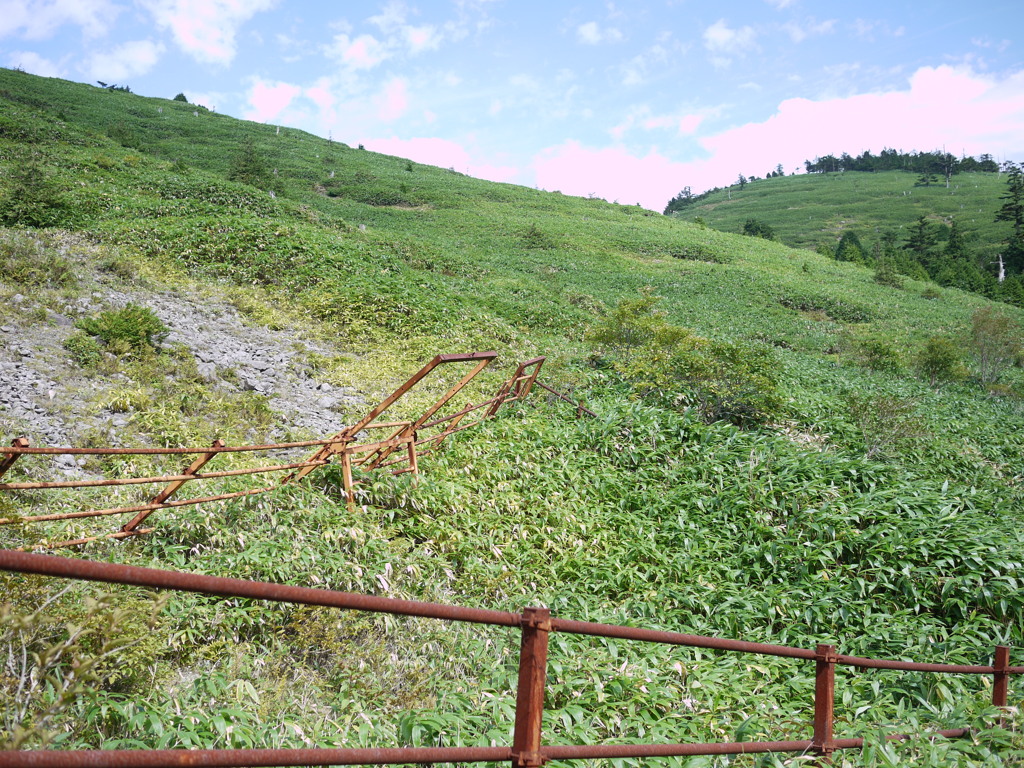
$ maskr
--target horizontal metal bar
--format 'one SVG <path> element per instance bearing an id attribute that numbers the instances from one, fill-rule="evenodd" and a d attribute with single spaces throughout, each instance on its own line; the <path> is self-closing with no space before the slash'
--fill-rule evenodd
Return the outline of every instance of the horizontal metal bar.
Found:
<path id="1" fill-rule="evenodd" d="M 228 500 L 267 492 L 279 488 L 279 484 L 261 488 L 211 496 L 188 499 L 138 505 L 119 508 L 103 509 L 15 518 L 0 518 L 0 525 L 7 525 L 32 522 L 55 521 L 122 514 L 168 508 L 188 506 L 204 503 Z"/>
<path id="2" fill-rule="evenodd" d="M 21 572 L 164 589 L 171 589 L 230 597 L 248 598 L 350 609 L 512 627 L 521 626 L 520 614 L 327 590 L 196 574 L 4 550 L 0 550 L 0 569 Z"/>
<path id="3" fill-rule="evenodd" d="M 520 368 L 524 369 L 531 366 L 546 360 L 546 356 L 540 356 L 527 360 L 520 364 Z"/>
<path id="4" fill-rule="evenodd" d="M 396 447 L 412 441 L 412 435 L 407 436 L 390 438 L 372 443 L 362 444 L 355 444 L 348 446 L 345 450 L 351 454 L 357 454 L 370 453 L 388 447 Z"/>
<path id="5" fill-rule="evenodd" d="M 72 540 L 66 540 L 61 542 L 42 544 L 30 545 L 18 548 L 16 551 L 21 552 L 28 552 L 41 549 L 54 549 L 75 546 L 96 541 L 112 539 L 123 539 L 151 533 L 156 529 L 152 528 L 145 529 L 136 529 L 129 531 L 121 531 Z M 2 766 L 2 758 L 0 758 L 0 766 Z"/>
<path id="6" fill-rule="evenodd" d="M 494 360 L 499 354 L 495 351 L 487 351 L 485 352 L 443 354 L 437 355 L 435 359 L 440 363 L 449 363 L 476 360 Z"/>
<path id="7" fill-rule="evenodd" d="M 812 660 L 816 658 L 816 652 L 812 650 L 778 645 L 694 635 L 673 632 L 552 618 L 551 623 L 553 630 L 575 634 L 636 640 L 649 642 L 761 654 Z"/>
<path id="8" fill-rule="evenodd" d="M 62 489 L 96 487 L 111 487 L 144 484 L 166 483 L 173 481 L 187 481 L 259 474 L 311 466 L 318 466 L 330 463 L 324 460 L 312 461 L 235 470 L 229 470 L 205 473 L 174 475 L 154 477 L 111 479 L 88 481 L 72 481 L 24 483 L 0 483 L 0 490 Z"/>
<path id="9" fill-rule="evenodd" d="M 935 731 L 924 731 L 913 734 L 899 734 L 886 736 L 884 741 L 905 741 L 910 739 L 923 737 L 928 738 L 940 737 L 953 739 L 965 737 L 971 733 L 971 729 L 966 728 Z M 834 739 L 830 742 L 830 746 L 835 749 L 854 749 L 863 747 L 866 740 L 862 738 L 843 738 L 841 739 Z"/>
<path id="10" fill-rule="evenodd" d="M 764 753 L 775 752 L 809 752 L 815 743 L 811 740 L 790 741 L 698 743 L 680 744 L 647 744 L 542 746 L 540 752 L 545 758 L 557 760 L 631 758 Z M 865 738 L 833 739 L 828 745 L 834 749 L 850 749 L 863 748 Z M 952 738 L 960 738 L 969 734 L 971 729 L 963 728 L 942 731 L 922 732 L 917 736 Z M 886 741 L 902 741 L 913 737 L 907 734 L 886 736 Z"/>
<path id="11" fill-rule="evenodd" d="M 957 674 L 992 674 L 996 671 L 993 666 L 975 665 L 953 665 L 937 663 L 925 663 L 863 658 L 839 654 L 834 663 L 864 669 L 886 669 Z"/>
<path id="12" fill-rule="evenodd" d="M 813 742 L 809 740 L 758 742 L 693 743 L 685 744 L 649 744 L 542 746 L 540 752 L 545 758 L 559 760 L 600 759 L 671 756 L 713 755 L 722 754 L 749 754 L 771 752 L 803 752 L 809 750 Z"/>
<path id="13" fill-rule="evenodd" d="M 232 597 L 241 597 L 415 616 L 506 626 L 520 626 L 520 614 L 317 589 L 114 564 L 30 554 L 9 550 L 0 550 L 0 569 L 131 585 L 173 589 Z M 607 637 L 812 660 L 816 658 L 815 650 L 745 641 L 563 619 L 552 617 L 551 630 L 583 635 Z M 948 671 L 960 669 L 953 665 L 926 665 L 929 671 Z M 979 674 L 993 674 L 994 667 L 970 667 Z M 1021 668 L 1008 668 L 1010 674 Z"/>
<path id="14" fill-rule="evenodd" d="M 0 753 L 0 763 L 7 768 L 97 768 L 104 766 L 115 768 L 176 768 L 180 766 L 203 766 L 209 768 L 243 768 L 249 766 L 385 765 L 439 763 L 503 762 L 512 760 L 511 747 L 461 747 L 427 748 L 317 749 L 128 750 L 14 751 Z M 670 744 L 552 745 L 540 747 L 539 753 L 545 760 L 572 760 L 711 755 L 807 752 L 814 746 L 811 740 Z M 863 747 L 865 738 L 835 739 L 828 745 L 833 749 L 854 749 Z M 968 728 L 918 734 L 927 737 L 960 738 L 970 734 Z M 908 734 L 885 737 L 889 741 L 907 740 Z"/>
<path id="15" fill-rule="evenodd" d="M 506 762 L 512 759 L 511 747 L 467 747 L 429 748 L 360 749 L 307 749 L 129 750 L 31 751 L 0 752 L 0 764 L 6 768 L 99 768 L 104 765 L 113 768 L 176 768 L 180 766 L 200 766 L 208 768 L 240 768 L 251 766 L 385 765 L 466 762 Z"/>
<path id="16" fill-rule="evenodd" d="M 186 447 L 182 448 L 83 448 L 61 447 L 34 447 L 18 448 L 4 447 L 0 452 L 30 455 L 167 455 L 267 451 L 281 449 L 321 446 L 335 442 L 331 439 L 320 439 L 320 440 L 261 445 L 229 446 L 214 448 L 207 446 L 199 448 Z"/>

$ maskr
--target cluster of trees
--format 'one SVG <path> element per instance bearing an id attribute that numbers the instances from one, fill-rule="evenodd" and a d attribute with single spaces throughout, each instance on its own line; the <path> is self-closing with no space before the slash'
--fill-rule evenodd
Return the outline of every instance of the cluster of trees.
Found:
<path id="1" fill-rule="evenodd" d="M 1024 167 L 1013 163 L 1005 163 L 1003 169 L 1007 174 L 1007 190 L 1001 197 L 1003 203 L 994 220 L 1007 222 L 1012 226 L 996 259 L 983 263 L 971 249 L 971 234 L 964 232 L 958 221 L 935 221 L 922 214 L 910 228 L 904 240 L 892 229 L 884 232 L 867 248 L 854 231 L 847 231 L 835 246 L 825 246 L 818 249 L 838 260 L 858 263 L 873 267 L 883 275 L 897 273 L 918 279 L 929 279 L 941 285 L 980 293 L 991 298 L 1024 307 Z"/>
<path id="2" fill-rule="evenodd" d="M 681 192 L 669 201 L 663 213 L 667 215 L 677 211 L 681 211 L 693 205 L 697 204 L 711 195 L 720 191 L 720 187 L 709 189 L 700 194 L 694 194 L 690 186 L 685 186 Z"/>
<path id="3" fill-rule="evenodd" d="M 957 158 L 950 153 L 943 151 L 920 152 L 914 151 L 907 153 L 898 150 L 886 148 L 876 155 L 866 151 L 855 157 L 843 152 L 839 157 L 830 154 L 803 162 L 807 173 L 822 173 L 846 171 L 870 172 L 900 170 L 916 173 L 926 177 L 943 175 L 947 180 L 956 173 L 976 171 L 989 172 L 998 172 L 1000 168 L 989 153 L 981 155 L 977 158 L 965 157 Z"/>

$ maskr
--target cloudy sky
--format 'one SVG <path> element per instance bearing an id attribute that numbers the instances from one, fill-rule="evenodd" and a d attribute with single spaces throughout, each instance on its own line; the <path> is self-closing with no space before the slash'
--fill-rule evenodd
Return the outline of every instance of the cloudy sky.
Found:
<path id="1" fill-rule="evenodd" d="M 762 176 L 781 163 L 788 173 L 817 155 L 880 149 L 927 150 L 944 147 L 955 154 L 991 153 L 998 159 L 1024 160 L 1024 6 L 1020 0 L 866 0 L 834 2 L 827 0 L 638 0 L 565 2 L 528 0 L 393 0 L 366 2 L 257 0 L 0 0 L 0 64 L 41 75 L 128 85 L 137 94 L 170 98 L 183 91 L 189 100 L 232 116 L 303 129 L 332 139 L 492 179 L 659 209 L 685 185 L 696 191 L 733 182 L 739 174 Z"/>

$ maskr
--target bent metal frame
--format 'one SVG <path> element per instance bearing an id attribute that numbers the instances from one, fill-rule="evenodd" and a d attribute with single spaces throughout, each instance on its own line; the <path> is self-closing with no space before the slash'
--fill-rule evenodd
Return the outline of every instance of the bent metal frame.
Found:
<path id="1" fill-rule="evenodd" d="M 73 546 L 106 539 L 124 539 L 153 532 L 154 528 L 142 526 L 158 510 L 222 501 L 265 493 L 286 484 L 298 482 L 318 468 L 340 459 L 345 496 L 350 509 L 355 506 L 355 468 L 367 472 L 383 469 L 395 475 L 411 472 L 418 477 L 420 459 L 440 446 L 451 435 L 474 426 L 495 415 L 501 407 L 526 398 L 536 384 L 576 407 L 578 415 L 595 413 L 536 380 L 546 357 L 536 357 L 519 364 L 510 378 L 501 385 L 494 396 L 442 417 L 436 415 L 498 357 L 494 351 L 459 354 L 439 354 L 364 416 L 331 437 L 318 440 L 261 445 L 228 446 L 221 438 L 202 448 L 104 448 L 32 447 L 24 436 L 15 439 L 9 448 L 0 449 L 0 479 L 24 455 L 107 455 L 197 455 L 180 474 L 151 477 L 131 477 L 53 481 L 0 482 L 0 492 L 109 487 L 149 484 L 164 486 L 145 503 L 98 509 L 83 509 L 28 516 L 0 517 L 0 525 L 17 525 L 119 515 L 133 515 L 115 532 L 62 541 L 42 541 L 24 549 L 48 549 Z M 440 367 L 470 364 L 470 370 L 415 420 L 375 421 Z M 220 471 L 201 471 L 220 454 L 247 452 L 264 453 L 315 446 L 315 452 L 305 460 Z M 183 499 L 172 498 L 187 482 L 279 472 L 278 483 L 227 493 Z M 360 442 L 370 431 L 388 430 L 382 439 Z"/>

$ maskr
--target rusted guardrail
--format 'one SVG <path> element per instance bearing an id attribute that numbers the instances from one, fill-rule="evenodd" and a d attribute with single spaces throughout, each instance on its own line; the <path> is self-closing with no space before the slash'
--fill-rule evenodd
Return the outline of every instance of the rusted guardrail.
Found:
<path id="1" fill-rule="evenodd" d="M 494 416 L 502 406 L 524 399 L 536 383 L 574 405 L 580 413 L 595 414 L 536 380 L 545 359 L 539 356 L 521 363 L 493 397 L 442 417 L 436 415 L 497 357 L 497 352 L 438 355 L 358 421 L 329 438 L 310 441 L 248 446 L 227 446 L 221 439 L 204 448 L 72 448 L 32 447 L 24 436 L 14 440 L 10 448 L 0 449 L 0 478 L 24 455 L 196 455 L 194 461 L 178 475 L 47 482 L 0 483 L 0 491 L 75 489 L 160 484 L 165 487 L 145 503 L 123 506 L 27 516 L 0 518 L 0 525 L 49 522 L 118 515 L 135 515 L 115 532 L 64 541 L 46 542 L 27 549 L 70 547 L 103 539 L 121 539 L 150 533 L 155 529 L 141 524 L 159 510 L 227 500 L 265 493 L 283 484 L 299 481 L 316 469 L 340 458 L 345 496 L 350 507 L 355 507 L 355 468 L 367 472 L 384 469 L 395 475 L 411 472 L 415 476 L 419 474 L 419 459 L 437 449 L 448 437 Z M 472 363 L 472 369 L 414 420 L 382 422 L 375 421 L 437 369 L 448 365 Z M 303 461 L 211 472 L 202 470 L 221 453 L 268 452 L 316 446 L 316 452 Z M 188 482 L 272 473 L 284 474 L 277 484 L 228 493 L 171 500 L 174 495 Z M 391 430 L 387 438 L 363 443 L 356 439 L 372 430 Z M 463 421 L 471 414 L 483 412 L 475 421 Z"/>
<path id="2" fill-rule="evenodd" d="M 1009 676 L 1024 673 L 1024 666 L 1010 666 L 1010 648 L 997 645 L 992 665 L 952 665 L 872 659 L 841 655 L 829 644 L 810 649 L 556 618 L 546 608 L 526 608 L 521 614 L 360 594 L 81 560 L 0 549 L 0 569 L 59 577 L 200 593 L 224 597 L 247 598 L 520 628 L 521 636 L 513 741 L 510 747 L 348 749 L 94 750 L 0 752 L 0 766 L 12 768 L 55 766 L 113 766 L 161 768 L 173 766 L 272 766 L 497 762 L 510 761 L 513 768 L 538 768 L 550 760 L 767 753 L 813 753 L 826 762 L 835 750 L 861 748 L 865 742 L 860 738 L 834 738 L 835 665 L 942 673 L 990 675 L 993 679 L 992 704 L 1007 708 Z M 813 738 L 787 741 L 672 744 L 576 745 L 544 745 L 541 733 L 549 635 L 558 632 L 785 657 L 815 662 Z M 930 737 L 958 738 L 969 734 L 969 728 L 927 732 Z M 908 740 L 908 734 L 893 734 L 888 740 Z"/>

